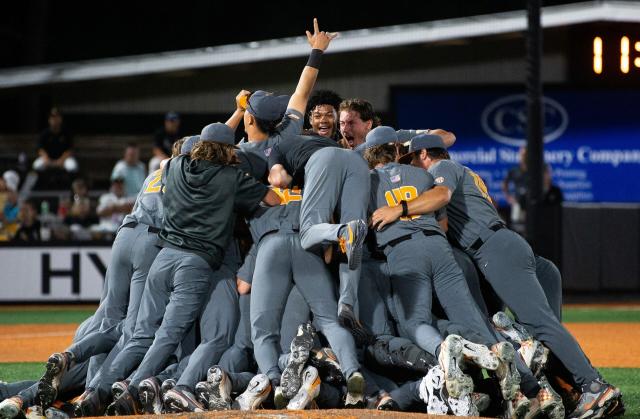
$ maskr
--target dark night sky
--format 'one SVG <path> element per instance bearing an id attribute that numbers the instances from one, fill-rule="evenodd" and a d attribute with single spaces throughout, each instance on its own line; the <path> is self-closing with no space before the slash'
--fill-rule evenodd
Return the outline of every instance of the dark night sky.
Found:
<path id="1" fill-rule="evenodd" d="M 11 2 L 0 15 L 0 67 L 69 61 L 175 50 L 300 35 L 311 28 L 313 16 L 319 17 L 321 29 L 336 31 L 424 21 L 505 11 L 525 8 L 525 0 L 395 0 L 383 6 L 369 6 L 374 2 L 300 1 L 264 1 L 260 2 L 238 1 L 209 1 L 153 2 L 132 0 L 126 1 L 102 1 L 24 0 L 19 2 Z M 564 0 L 547 0 L 542 3 L 548 5 L 577 2 Z"/>

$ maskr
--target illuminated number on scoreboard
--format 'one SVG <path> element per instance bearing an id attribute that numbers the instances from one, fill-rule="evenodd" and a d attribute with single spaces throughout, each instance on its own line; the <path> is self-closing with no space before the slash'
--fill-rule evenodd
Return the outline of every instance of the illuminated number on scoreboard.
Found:
<path id="1" fill-rule="evenodd" d="M 630 48 L 630 42 L 628 37 L 625 36 L 621 38 L 620 45 L 620 50 L 621 54 L 620 61 L 620 68 L 621 72 L 626 74 L 629 72 L 630 56 L 629 58 Z"/>
<path id="2" fill-rule="evenodd" d="M 593 69 L 596 74 L 601 74 L 603 69 L 603 57 L 602 59 L 603 51 L 603 45 L 602 38 L 598 37 L 595 37 L 593 43 L 593 51 L 594 55 L 593 60 Z"/>

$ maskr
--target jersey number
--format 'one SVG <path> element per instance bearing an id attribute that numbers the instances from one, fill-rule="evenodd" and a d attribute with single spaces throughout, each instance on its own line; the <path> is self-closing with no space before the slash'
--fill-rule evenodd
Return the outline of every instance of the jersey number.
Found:
<path id="1" fill-rule="evenodd" d="M 297 188 L 291 189 L 273 188 L 273 191 L 280 197 L 281 201 L 281 205 L 286 205 L 292 202 L 301 201 L 302 197 L 301 190 Z"/>
<path id="2" fill-rule="evenodd" d="M 156 193 L 160 192 L 162 187 L 160 183 L 161 181 L 162 170 L 157 170 L 154 174 L 155 176 L 147 186 L 145 190 L 144 191 L 145 195 L 147 193 Z"/>
<path id="3" fill-rule="evenodd" d="M 385 198 L 388 206 L 393 207 L 399 205 L 402 200 L 408 202 L 418 197 L 418 193 L 417 188 L 413 186 L 403 186 L 385 192 Z M 419 215 L 412 215 L 414 216 L 400 217 L 400 220 L 405 221 L 419 218 Z"/>
<path id="4" fill-rule="evenodd" d="M 485 199 L 491 201 L 491 199 L 488 193 L 488 189 L 485 184 L 481 177 L 474 172 L 470 170 L 469 171 L 470 174 L 474 180 L 474 182 L 479 191 Z"/>

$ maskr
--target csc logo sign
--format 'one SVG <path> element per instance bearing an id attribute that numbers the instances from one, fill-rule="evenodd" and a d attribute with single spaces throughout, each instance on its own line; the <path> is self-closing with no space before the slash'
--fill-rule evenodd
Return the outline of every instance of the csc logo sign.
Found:
<path id="1" fill-rule="evenodd" d="M 527 126 L 527 103 L 525 94 L 517 94 L 503 97 L 489 104 L 484 110 L 481 116 L 482 128 L 489 137 L 501 143 L 512 146 L 522 146 L 526 144 Z M 565 131 L 568 125 L 568 115 L 566 110 L 559 102 L 547 97 L 543 97 L 544 125 L 543 131 L 544 143 L 552 142 L 561 136 Z"/>

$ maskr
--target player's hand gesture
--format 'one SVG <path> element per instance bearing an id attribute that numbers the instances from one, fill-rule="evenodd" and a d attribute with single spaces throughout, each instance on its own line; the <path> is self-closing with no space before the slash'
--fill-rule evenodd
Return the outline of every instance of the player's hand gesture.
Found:
<path id="1" fill-rule="evenodd" d="M 338 33 L 332 33 L 319 30 L 319 27 L 317 18 L 314 18 L 314 33 L 306 31 L 307 38 L 310 45 L 313 49 L 318 49 L 324 51 L 326 50 L 332 40 L 338 36 Z"/>
<path id="2" fill-rule="evenodd" d="M 248 102 L 248 99 L 251 94 L 251 92 L 246 90 L 241 90 L 235 98 L 237 110 L 244 111 L 246 110 Z"/>

